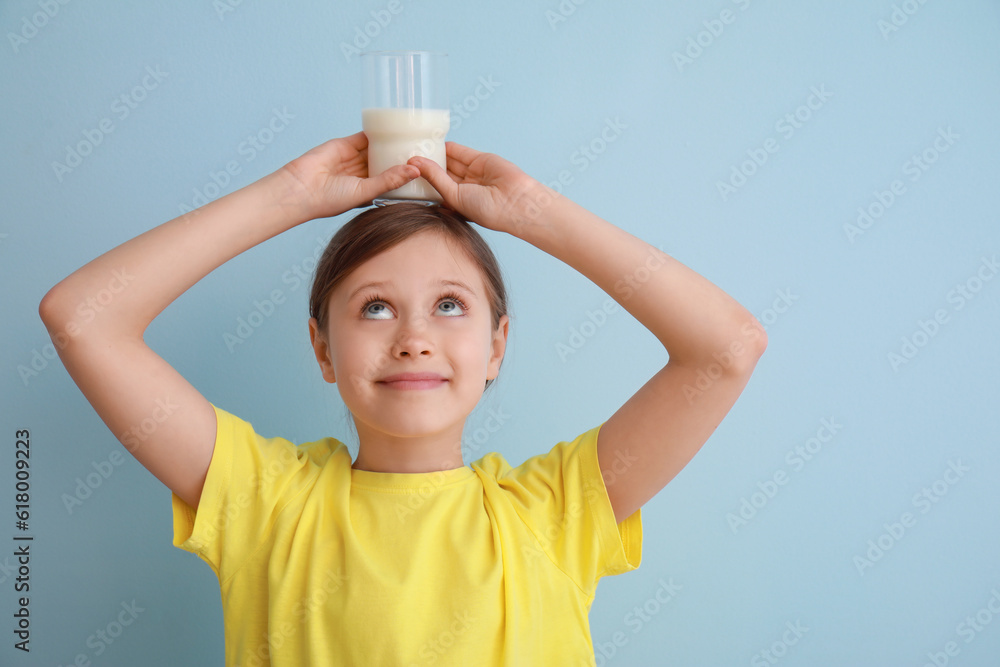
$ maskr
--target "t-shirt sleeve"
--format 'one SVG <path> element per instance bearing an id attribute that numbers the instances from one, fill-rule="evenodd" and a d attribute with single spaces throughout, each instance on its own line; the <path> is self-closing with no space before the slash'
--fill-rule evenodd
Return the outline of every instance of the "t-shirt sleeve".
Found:
<path id="1" fill-rule="evenodd" d="M 597 439 L 602 423 L 570 441 L 559 442 L 548 452 L 528 459 L 520 465 L 507 471 L 498 481 L 548 557 L 583 588 L 592 591 L 600 578 L 636 570 L 641 562 L 642 533 L 641 508 L 617 525 L 614 513 L 601 472 L 597 452 Z"/>
<path id="2" fill-rule="evenodd" d="M 173 545 L 197 555 L 210 565 L 223 585 L 267 539 L 278 515 L 287 504 L 311 484 L 318 472 L 307 455 L 288 440 L 281 438 L 265 438 L 255 433 L 251 424 L 213 405 L 217 421 L 217 432 L 213 454 L 197 510 L 191 507 L 172 491 Z"/>

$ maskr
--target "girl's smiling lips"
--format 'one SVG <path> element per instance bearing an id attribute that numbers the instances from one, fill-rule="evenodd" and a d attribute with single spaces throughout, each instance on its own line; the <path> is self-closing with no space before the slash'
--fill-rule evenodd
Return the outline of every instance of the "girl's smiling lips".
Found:
<path id="1" fill-rule="evenodd" d="M 420 373 L 401 373 L 388 376 L 377 381 L 377 383 L 393 389 L 426 389 L 435 388 L 443 385 L 447 380 L 442 376 L 435 373 L 424 372 Z"/>

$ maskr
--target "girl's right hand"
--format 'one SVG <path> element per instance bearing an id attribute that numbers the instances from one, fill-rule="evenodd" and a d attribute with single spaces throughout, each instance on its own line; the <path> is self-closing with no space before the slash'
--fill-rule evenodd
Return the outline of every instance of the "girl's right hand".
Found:
<path id="1" fill-rule="evenodd" d="M 309 219 L 332 217 L 353 209 L 370 205 L 375 198 L 389 191 L 402 186 L 420 175 L 419 169 L 412 165 L 397 165 L 374 177 L 368 177 L 368 137 L 361 131 L 353 135 L 328 141 L 300 156 L 282 168 L 302 186 L 302 202 Z"/>

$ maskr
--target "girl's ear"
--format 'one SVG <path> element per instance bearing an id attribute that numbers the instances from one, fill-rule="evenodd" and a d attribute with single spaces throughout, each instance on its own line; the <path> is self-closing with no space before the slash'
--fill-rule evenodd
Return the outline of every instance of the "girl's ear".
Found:
<path id="1" fill-rule="evenodd" d="M 336 379 L 329 351 L 329 347 L 324 335 L 320 332 L 318 323 L 316 318 L 310 317 L 309 322 L 309 330 L 311 343 L 313 347 L 316 358 L 321 370 L 324 380 L 329 383 L 335 383 Z"/>
<path id="2" fill-rule="evenodd" d="M 509 323 L 509 319 L 507 315 L 503 315 L 500 319 L 497 330 L 494 334 L 492 344 L 492 348 L 487 370 L 487 379 L 494 379 L 498 376 L 501 363 L 505 353 L 506 344 L 508 336 Z"/>

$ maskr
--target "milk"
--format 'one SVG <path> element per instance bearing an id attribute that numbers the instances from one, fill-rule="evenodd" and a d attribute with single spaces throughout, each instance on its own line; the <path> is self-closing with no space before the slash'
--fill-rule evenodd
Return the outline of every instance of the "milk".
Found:
<path id="1" fill-rule="evenodd" d="M 405 164 L 410 157 L 417 156 L 428 157 L 446 170 L 445 138 L 450 126 L 450 111 L 446 109 L 367 108 L 362 110 L 363 129 L 368 138 L 368 176 L 375 176 L 396 165 Z M 387 192 L 378 198 L 384 199 L 412 199 L 442 202 L 441 196 L 424 178 L 419 177 L 398 188 Z"/>

